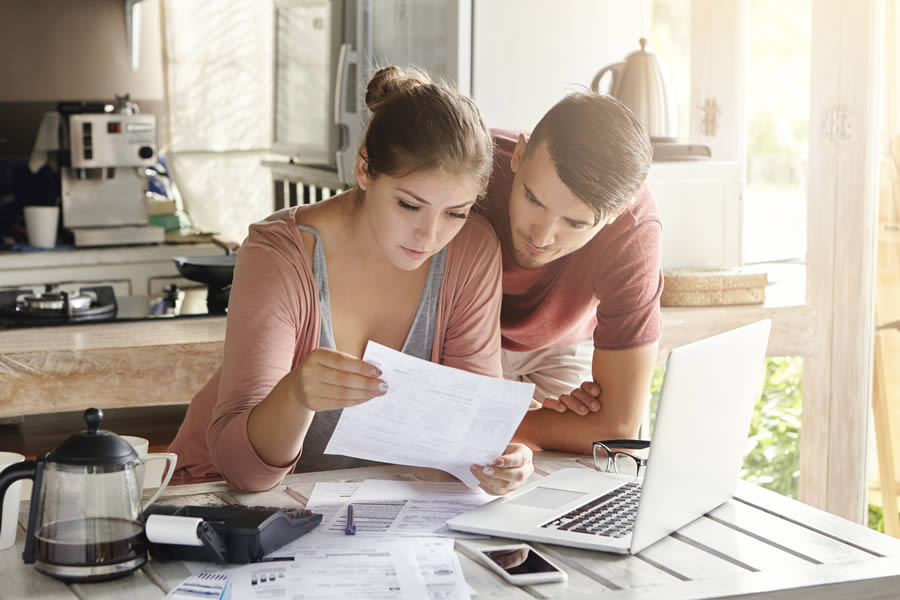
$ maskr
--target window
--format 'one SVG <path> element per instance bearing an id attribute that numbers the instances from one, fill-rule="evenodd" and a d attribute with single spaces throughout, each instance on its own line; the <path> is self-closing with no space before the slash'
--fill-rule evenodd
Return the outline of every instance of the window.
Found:
<path id="1" fill-rule="evenodd" d="M 749 4 L 748 56 L 746 72 L 745 112 L 746 134 L 746 161 L 744 197 L 744 262 L 805 261 L 807 244 L 806 227 L 806 190 L 807 150 L 809 142 L 809 101 L 811 14 L 810 0 L 751 0 Z"/>
<path id="2" fill-rule="evenodd" d="M 667 90 L 679 113 L 679 141 L 707 144 L 713 148 L 713 159 L 742 161 L 744 170 L 743 257 L 744 264 L 806 260 L 806 169 L 809 123 L 809 92 L 811 28 L 811 1 L 784 2 L 779 0 L 752 0 L 708 6 L 708 0 L 654 0 L 651 44 L 664 66 Z M 727 102 L 721 88 L 727 86 L 742 90 L 744 122 L 734 125 L 735 134 L 728 131 L 728 120 L 740 109 L 739 103 Z M 720 52 L 715 47 L 728 37 L 725 28 L 741 29 L 746 24 L 746 48 L 732 48 L 731 52 Z M 708 116 L 716 119 L 715 134 L 710 134 L 702 122 Z M 742 52 L 746 52 L 743 68 L 732 68 Z M 711 8 L 722 11 L 731 21 L 719 14 L 711 14 Z M 740 12 L 746 5 L 749 15 Z"/>
<path id="3" fill-rule="evenodd" d="M 678 141 L 684 143 L 690 142 L 690 103 L 691 81 L 690 70 L 691 60 L 690 56 L 691 38 L 691 0 L 654 0 L 652 7 L 652 30 L 648 45 L 648 49 L 656 53 L 662 68 L 670 100 L 676 107 L 678 118 Z"/>

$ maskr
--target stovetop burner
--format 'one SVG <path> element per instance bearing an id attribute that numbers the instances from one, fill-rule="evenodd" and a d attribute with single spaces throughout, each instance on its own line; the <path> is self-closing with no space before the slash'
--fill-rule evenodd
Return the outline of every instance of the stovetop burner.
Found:
<path id="1" fill-rule="evenodd" d="M 29 319 L 59 319 L 72 322 L 87 320 L 106 320 L 114 317 L 117 311 L 117 303 L 112 286 L 81 287 L 77 293 L 58 290 L 54 285 L 47 285 L 43 294 L 30 290 L 12 290 L 0 291 L 0 314 L 6 317 Z"/>
<path id="2" fill-rule="evenodd" d="M 92 300 L 90 296 L 81 294 L 71 295 L 65 292 L 49 292 L 42 294 L 26 296 L 22 298 L 20 309 L 30 311 L 55 311 L 64 309 L 67 301 L 73 310 L 77 311 L 90 307 Z"/>
<path id="3" fill-rule="evenodd" d="M 80 288 L 70 284 L 60 284 L 26 289 L 0 290 L 0 330 L 85 324 L 215 316 L 225 316 L 227 307 L 208 302 L 207 287 L 192 287 L 180 288 L 173 283 L 156 295 L 117 295 L 112 285 L 100 285 Z"/>

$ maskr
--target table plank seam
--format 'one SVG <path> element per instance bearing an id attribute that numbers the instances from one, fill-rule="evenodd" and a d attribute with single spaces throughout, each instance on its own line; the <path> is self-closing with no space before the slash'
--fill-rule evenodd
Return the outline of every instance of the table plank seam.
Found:
<path id="1" fill-rule="evenodd" d="M 227 487 L 223 484 L 219 485 L 218 482 L 214 485 L 210 484 L 197 484 L 175 485 L 168 487 L 162 496 L 171 498 L 187 496 L 194 496 L 200 494 L 215 494 L 227 491 Z"/>
<path id="2" fill-rule="evenodd" d="M 894 538 L 814 507 L 801 504 L 794 499 L 765 488 L 739 480 L 736 496 L 743 502 L 774 513 L 783 518 L 798 522 L 807 526 L 813 526 L 822 531 L 833 530 L 841 539 L 854 540 L 870 549 L 877 548 L 877 552 L 887 556 L 900 556 L 900 539 Z"/>
<path id="3" fill-rule="evenodd" d="M 174 588 L 166 582 L 164 578 L 159 575 L 156 570 L 157 562 L 152 556 L 142 568 L 142 570 L 155 585 L 163 590 L 164 594 L 167 594 Z"/>
<path id="4" fill-rule="evenodd" d="M 521 589 L 526 593 L 534 598 L 538 600 L 552 600 L 553 597 L 545 594 L 538 588 L 533 585 L 529 585 L 527 586 L 522 586 Z"/>
<path id="5" fill-rule="evenodd" d="M 164 594 L 168 594 L 171 589 L 159 576 L 155 571 L 152 564 L 152 560 L 147 562 L 142 570 L 151 582 L 163 591 Z"/>
<path id="6" fill-rule="evenodd" d="M 534 469 L 534 474 L 540 475 L 541 477 L 545 477 L 552 473 L 554 471 L 549 471 L 539 468 L 535 466 Z"/>
<path id="7" fill-rule="evenodd" d="M 289 485 L 282 488 L 285 493 L 299 503 L 303 507 L 305 508 L 308 502 L 308 498 L 305 497 L 301 494 L 291 489 Z"/>
<path id="8" fill-rule="evenodd" d="M 775 542 L 747 529 L 731 523 L 721 518 L 710 514 L 705 515 L 710 519 L 733 530 L 743 533 L 760 541 L 770 546 L 777 548 L 804 560 L 816 565 L 824 564 L 823 562 L 800 552 L 782 544 Z"/>
<path id="9" fill-rule="evenodd" d="M 760 572 L 761 570 L 736 558 L 728 555 L 695 539 L 677 531 L 669 535 L 674 538 L 718 558 L 751 572 Z"/>
<path id="10" fill-rule="evenodd" d="M 224 504 L 244 504 L 228 491 L 224 491 L 217 495 L 223 500 Z"/>
<path id="11" fill-rule="evenodd" d="M 841 537 L 818 528 L 799 521 L 795 519 L 773 511 L 752 501 L 748 501 L 735 495 L 734 499 L 753 508 L 767 513 L 821 535 L 843 544 L 865 552 L 875 557 L 882 558 L 887 556 L 876 551 L 853 542 Z"/>
<path id="12" fill-rule="evenodd" d="M 80 600 L 91 600 L 91 597 L 85 597 L 81 592 L 80 587 L 76 584 L 67 585 L 69 589 L 74 595 L 74 596 Z"/>
<path id="13" fill-rule="evenodd" d="M 649 589 L 632 588 L 604 596 L 617 600 L 654 600 L 658 598 L 735 600 L 758 599 L 784 600 L 791 598 L 844 600 L 848 599 L 867 598 L 884 600 L 897 598 L 893 589 L 881 585 L 900 582 L 900 572 L 895 565 L 869 565 L 872 560 L 882 561 L 884 558 L 840 565 L 840 574 L 835 576 L 829 565 L 808 565 L 798 570 L 777 572 L 757 572 L 711 580 L 694 580 L 682 583 L 681 587 L 659 586 Z M 867 592 L 877 589 L 877 596 L 870 593 L 850 595 L 851 590 L 859 593 L 859 589 L 850 589 L 856 582 L 867 586 Z M 799 575 L 800 582 L 792 582 L 791 578 Z M 822 573 L 821 578 L 813 579 L 812 574 Z M 858 566 L 863 572 L 857 571 Z"/>
<path id="14" fill-rule="evenodd" d="M 691 579 L 675 570 L 660 563 L 639 553 L 640 554 L 634 555 L 637 559 L 641 560 L 655 568 L 664 572 L 672 576 L 681 581 L 691 581 Z"/>
<path id="15" fill-rule="evenodd" d="M 576 570 L 591 579 L 599 583 L 611 591 L 617 591 L 625 589 L 621 586 L 591 570 L 577 559 L 568 557 L 558 551 L 554 547 L 541 543 L 532 544 L 535 548 L 568 567 Z"/>

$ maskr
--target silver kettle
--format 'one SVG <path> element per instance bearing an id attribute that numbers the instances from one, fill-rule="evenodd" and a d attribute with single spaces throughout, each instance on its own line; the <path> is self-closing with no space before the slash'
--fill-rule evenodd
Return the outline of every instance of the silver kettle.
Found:
<path id="1" fill-rule="evenodd" d="M 647 38 L 640 38 L 641 49 L 628 55 L 624 62 L 609 65 L 600 70 L 593 78 L 591 89 L 598 93 L 605 92 L 610 94 L 628 107 L 644 123 L 652 142 L 675 142 L 678 137 L 675 111 L 668 97 L 662 71 L 656 55 L 652 52 L 646 50 Z M 608 89 L 600 90 L 601 79 L 607 72 L 612 73 Z"/>

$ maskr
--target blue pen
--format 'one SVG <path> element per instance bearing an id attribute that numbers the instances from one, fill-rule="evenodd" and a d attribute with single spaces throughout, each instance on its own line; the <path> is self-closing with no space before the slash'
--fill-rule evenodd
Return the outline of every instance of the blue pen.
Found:
<path id="1" fill-rule="evenodd" d="M 353 516 L 353 508 L 352 504 L 348 504 L 347 511 L 347 515 L 345 531 L 345 535 L 356 535 L 356 527 L 354 523 Z"/>

